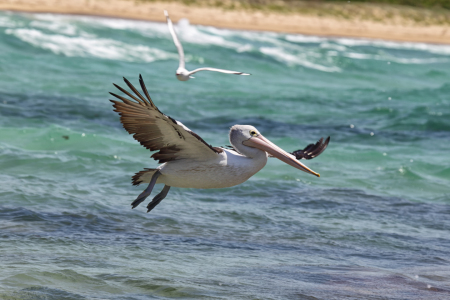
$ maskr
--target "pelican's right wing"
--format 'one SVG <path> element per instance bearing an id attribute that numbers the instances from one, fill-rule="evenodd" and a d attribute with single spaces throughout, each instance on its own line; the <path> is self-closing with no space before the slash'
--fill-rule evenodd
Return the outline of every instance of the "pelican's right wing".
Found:
<path id="1" fill-rule="evenodd" d="M 142 145 L 151 151 L 159 151 L 153 154 L 152 157 L 162 163 L 175 160 L 184 159 L 189 159 L 199 161 L 203 161 L 217 158 L 217 155 L 223 151 L 221 148 L 213 147 L 205 142 L 202 138 L 190 130 L 180 122 L 162 113 L 155 105 L 152 101 L 143 81 L 142 76 L 140 76 L 139 81 L 146 98 L 144 98 L 130 82 L 124 77 L 124 81 L 134 93 L 134 95 L 119 86 L 114 84 L 118 89 L 135 101 L 131 100 L 113 93 L 109 93 L 122 101 L 110 100 L 114 105 L 115 111 L 119 113 L 124 128 Z"/>
<path id="2" fill-rule="evenodd" d="M 170 33 L 171 33 L 173 40 L 174 43 L 178 51 L 179 57 L 179 68 L 185 68 L 185 62 L 184 51 L 182 46 L 178 38 L 174 29 L 173 24 L 171 20 L 167 11 L 165 10 L 164 9 L 164 14 L 165 14 Z"/>
<path id="3" fill-rule="evenodd" d="M 315 144 L 310 144 L 307 146 L 302 150 L 297 150 L 291 153 L 291 154 L 295 156 L 297 160 L 305 159 L 309 160 L 314 158 L 320 155 L 327 147 L 330 140 L 329 136 L 323 143 L 323 138 L 322 138 Z"/>
<path id="4" fill-rule="evenodd" d="M 205 67 L 203 68 L 199 68 L 194 70 L 190 72 L 189 71 L 189 75 L 191 75 L 197 72 L 202 71 L 211 71 L 224 73 L 228 74 L 243 75 L 250 75 L 252 74 L 241 72 L 228 70 L 213 68 Z"/>

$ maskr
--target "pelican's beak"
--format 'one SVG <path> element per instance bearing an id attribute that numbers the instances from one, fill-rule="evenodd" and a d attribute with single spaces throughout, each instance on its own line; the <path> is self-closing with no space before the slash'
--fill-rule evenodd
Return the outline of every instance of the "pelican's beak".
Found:
<path id="1" fill-rule="evenodd" d="M 303 164 L 299 161 L 292 155 L 288 153 L 271 142 L 260 134 L 259 135 L 251 138 L 243 142 L 244 145 L 251 147 L 257 148 L 267 152 L 273 156 L 290 165 L 298 169 L 310 174 L 320 177 L 320 174 L 315 172 Z"/>

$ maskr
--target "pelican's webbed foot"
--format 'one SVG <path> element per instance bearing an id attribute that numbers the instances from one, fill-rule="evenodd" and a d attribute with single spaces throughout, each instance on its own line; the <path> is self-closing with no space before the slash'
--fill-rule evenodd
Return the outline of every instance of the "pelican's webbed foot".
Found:
<path id="1" fill-rule="evenodd" d="M 157 170 L 153 175 L 148 186 L 131 204 L 133 209 L 136 207 L 146 199 L 150 194 L 155 185 L 158 178 L 161 174 L 159 170 Z"/>
<path id="2" fill-rule="evenodd" d="M 152 201 L 147 205 L 147 213 L 151 211 L 157 205 L 166 197 L 170 189 L 170 186 L 166 185 L 165 185 L 162 191 L 154 197 Z"/>

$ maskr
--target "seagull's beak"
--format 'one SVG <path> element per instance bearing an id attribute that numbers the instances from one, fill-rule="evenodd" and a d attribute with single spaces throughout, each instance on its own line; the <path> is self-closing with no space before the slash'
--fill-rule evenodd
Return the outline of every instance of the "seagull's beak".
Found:
<path id="1" fill-rule="evenodd" d="M 259 135 L 251 138 L 243 142 L 244 145 L 251 147 L 257 148 L 267 152 L 273 156 L 290 165 L 298 169 L 310 174 L 320 177 L 320 175 L 309 168 L 300 162 L 292 155 L 288 153 L 271 142 L 260 134 Z"/>

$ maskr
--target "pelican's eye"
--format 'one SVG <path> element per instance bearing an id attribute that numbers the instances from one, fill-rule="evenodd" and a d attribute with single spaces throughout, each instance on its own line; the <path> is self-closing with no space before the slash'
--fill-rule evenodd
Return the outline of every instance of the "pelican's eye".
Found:
<path id="1" fill-rule="evenodd" d="M 257 136 L 258 135 L 256 131 L 254 130 L 250 130 L 250 135 L 253 136 Z"/>

